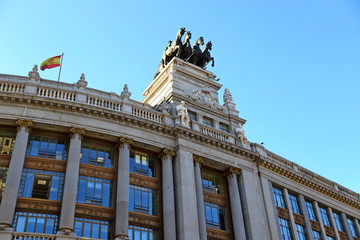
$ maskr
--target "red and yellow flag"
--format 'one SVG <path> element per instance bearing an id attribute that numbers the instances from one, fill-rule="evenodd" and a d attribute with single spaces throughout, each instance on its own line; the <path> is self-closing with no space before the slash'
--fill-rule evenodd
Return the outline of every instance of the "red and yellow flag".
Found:
<path id="1" fill-rule="evenodd" d="M 43 62 L 42 63 L 40 66 L 40 69 L 44 71 L 45 69 L 49 69 L 57 67 L 61 66 L 60 65 L 60 58 L 63 56 L 61 55 L 57 56 L 54 57 L 50 58 L 49 58 Z"/>

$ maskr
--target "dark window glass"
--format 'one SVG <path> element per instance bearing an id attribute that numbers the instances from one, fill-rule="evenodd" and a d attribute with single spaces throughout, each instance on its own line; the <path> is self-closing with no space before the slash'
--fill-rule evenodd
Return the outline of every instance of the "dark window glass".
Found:
<path id="1" fill-rule="evenodd" d="M 48 158 L 60 160 L 66 160 L 67 158 L 67 142 L 66 137 L 53 135 L 30 135 L 26 154 L 28 156 Z"/>
<path id="2" fill-rule="evenodd" d="M 101 239 L 109 239 L 109 229 L 110 223 L 107 221 L 96 220 L 92 219 L 80 218 L 75 218 L 74 226 L 77 236 L 90 238 Z"/>
<path id="3" fill-rule="evenodd" d="M 221 122 L 219 124 L 219 129 L 222 131 L 229 133 L 230 132 L 230 128 L 229 125 Z"/>
<path id="4" fill-rule="evenodd" d="M 318 232 L 314 230 L 313 231 L 314 240 L 322 240 L 320 232 Z"/>
<path id="5" fill-rule="evenodd" d="M 213 228 L 222 230 L 226 230 L 225 217 L 225 211 L 224 207 L 219 205 L 207 202 L 204 202 L 205 210 L 205 214 L 207 226 Z"/>
<path id="6" fill-rule="evenodd" d="M 129 192 L 129 211 L 131 211 L 152 215 L 157 215 L 157 195 L 156 191 L 149 188 L 139 187 L 141 186 L 130 185 Z"/>
<path id="7" fill-rule="evenodd" d="M 279 217 L 278 219 L 279 221 L 281 237 L 282 240 L 292 240 L 291 234 L 290 232 L 290 228 L 288 220 L 284 219 Z"/>
<path id="8" fill-rule="evenodd" d="M 79 176 L 78 193 L 77 202 L 82 203 L 102 206 L 105 207 L 112 207 L 112 181 L 110 180 L 103 179 L 85 176 Z"/>
<path id="9" fill-rule="evenodd" d="M 203 124 L 207 126 L 213 127 L 214 125 L 213 119 L 207 117 L 203 117 Z"/>
<path id="10" fill-rule="evenodd" d="M 286 208 L 284 200 L 284 196 L 282 191 L 283 190 L 276 187 L 273 187 L 273 194 L 276 206 L 280 207 L 285 209 Z"/>
<path id="11" fill-rule="evenodd" d="M 156 177 L 156 160 L 155 156 L 145 153 L 137 151 L 131 151 L 130 156 L 130 172 L 131 172 L 151 177 Z"/>
<path id="12" fill-rule="evenodd" d="M 154 229 L 129 225 L 128 235 L 130 240 L 154 240 L 159 239 L 157 233 Z"/>
<path id="13" fill-rule="evenodd" d="M 0 203 L 1 201 L 5 187 L 5 186 L 7 175 L 8 168 L 4 167 L 0 167 Z"/>
<path id="14" fill-rule="evenodd" d="M 311 203 L 312 202 L 306 201 L 306 207 L 310 220 L 317 221 L 317 220 L 313 206 L 313 204 Z"/>
<path id="15" fill-rule="evenodd" d="M 88 164 L 105 167 L 108 168 L 112 168 L 114 167 L 113 162 L 114 164 L 114 148 L 112 145 L 108 145 L 100 143 L 87 141 L 83 141 L 82 143 L 81 154 L 81 163 Z"/>
<path id="16" fill-rule="evenodd" d="M 297 224 L 296 223 L 296 228 L 298 239 L 299 240 L 307 240 L 305 232 L 304 226 Z"/>
<path id="17" fill-rule="evenodd" d="M 219 173 L 207 170 L 202 170 L 201 174 L 202 176 L 202 182 L 203 190 L 208 191 L 219 194 L 224 194 L 224 185 L 222 175 Z"/>
<path id="18" fill-rule="evenodd" d="M 330 224 L 329 218 L 327 212 L 327 210 L 325 208 L 321 207 L 319 207 L 319 210 L 322 221 L 325 226 L 330 226 L 328 227 L 332 226 Z"/>
<path id="19" fill-rule="evenodd" d="M 338 230 L 339 231 L 345 232 L 344 231 L 344 230 L 340 214 L 336 212 L 333 212 L 333 214 L 336 226 Z"/>
<path id="20" fill-rule="evenodd" d="M 300 210 L 297 196 L 292 194 L 289 194 L 289 198 L 291 205 L 291 210 L 295 213 L 300 215 L 301 214 Z"/>
<path id="21" fill-rule="evenodd" d="M 14 146 L 16 136 L 16 132 L 14 129 L 10 129 L 0 128 L 0 154 L 11 154 Z"/>
<path id="22" fill-rule="evenodd" d="M 53 200 L 61 200 L 63 190 L 64 180 L 64 173 L 62 173 L 47 171 L 28 169 L 25 168 L 22 173 L 18 197 L 37 198 Z"/>
<path id="23" fill-rule="evenodd" d="M 191 121 L 197 121 L 197 114 L 195 112 L 189 111 L 188 110 L 188 114 L 189 116 Z"/>
<path id="24" fill-rule="evenodd" d="M 351 232 L 352 236 L 358 238 L 359 236 L 356 230 L 355 224 L 353 219 L 350 219 L 348 218 L 349 227 Z"/>
<path id="25" fill-rule="evenodd" d="M 36 213 L 22 212 L 16 212 L 15 215 L 13 224 L 16 232 L 31 232 L 42 233 L 55 234 L 57 230 L 58 221 L 58 217 L 57 215 L 45 214 Z"/>

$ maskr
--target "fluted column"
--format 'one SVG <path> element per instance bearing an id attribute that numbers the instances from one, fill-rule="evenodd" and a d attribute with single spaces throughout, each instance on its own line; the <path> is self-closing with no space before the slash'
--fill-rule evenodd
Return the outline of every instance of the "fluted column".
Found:
<path id="1" fill-rule="evenodd" d="M 311 240 L 315 240 L 314 239 L 312 232 L 311 224 L 309 216 L 307 210 L 305 200 L 303 195 L 299 195 L 299 202 L 300 208 L 304 218 L 305 223 L 305 227 L 307 236 L 307 239 Z"/>
<path id="2" fill-rule="evenodd" d="M 348 237 L 348 240 L 353 240 L 353 238 L 349 225 L 347 217 L 345 213 L 341 213 L 341 216 L 344 227 Z"/>
<path id="3" fill-rule="evenodd" d="M 319 221 L 321 232 L 322 239 L 326 239 L 327 238 L 326 235 L 325 229 L 322 219 L 319 208 L 318 204 L 315 200 L 313 203 L 316 216 Z"/>
<path id="4" fill-rule="evenodd" d="M 25 157 L 29 133 L 33 124 L 31 120 L 20 119 L 15 122 L 18 125 L 18 129 L 15 142 L 13 151 L 12 153 L 6 181 L 6 185 L 3 196 L 0 208 L 0 225 L 5 225 L 5 227 L 12 227 L 13 217 L 14 215 L 21 178 Z"/>
<path id="5" fill-rule="evenodd" d="M 294 239 L 297 239 L 297 232 L 294 217 L 293 212 L 291 208 L 291 204 L 288 191 L 285 187 L 283 190 L 284 194 L 284 199 L 286 203 L 286 206 L 288 206 L 289 214 L 290 222 L 289 220 L 290 226 L 290 230 L 293 237 L 294 235 Z"/>
<path id="6" fill-rule="evenodd" d="M 199 156 L 193 156 L 195 164 L 194 170 L 195 178 L 196 195 L 197 201 L 197 208 L 198 218 L 199 228 L 200 240 L 206 240 L 207 238 L 206 224 L 205 211 L 204 205 L 203 190 L 202 184 L 201 169 L 201 164 L 203 164 L 203 158 Z"/>
<path id="7" fill-rule="evenodd" d="M 130 150 L 130 146 L 133 142 L 133 139 L 122 137 L 120 137 L 119 142 L 119 152 L 118 163 L 117 186 L 116 210 L 115 229 L 115 236 L 117 240 L 124 240 L 128 239 L 128 223 L 129 215 L 128 211 L 129 201 L 129 166 Z"/>
<path id="8" fill-rule="evenodd" d="M 77 196 L 78 182 L 80 163 L 81 145 L 82 137 L 85 133 L 85 129 L 83 128 L 72 127 L 70 130 L 71 134 L 66 170 L 62 202 L 59 229 L 59 234 L 63 232 L 67 235 L 74 231 L 74 216 Z"/>
<path id="9" fill-rule="evenodd" d="M 161 156 L 162 162 L 162 178 L 163 202 L 163 226 L 164 240 L 176 240 L 176 229 L 175 210 L 175 206 L 174 187 L 172 159 L 176 152 L 168 149 L 164 149 Z"/>
<path id="10" fill-rule="evenodd" d="M 228 171 L 227 172 L 227 176 L 229 192 L 230 203 L 231 209 L 231 213 L 233 226 L 233 230 L 235 238 L 235 240 L 246 240 L 245 228 L 243 216 L 240 196 L 238 182 L 237 177 L 240 173 L 240 169 L 230 167 Z"/>
<path id="11" fill-rule="evenodd" d="M 335 234 L 336 238 L 335 236 L 336 239 L 340 239 L 339 233 L 337 228 L 336 223 L 334 218 L 332 209 L 329 207 L 327 207 L 327 208 L 329 214 L 329 218 L 331 225 L 331 227 L 332 225 L 335 233 Z"/>

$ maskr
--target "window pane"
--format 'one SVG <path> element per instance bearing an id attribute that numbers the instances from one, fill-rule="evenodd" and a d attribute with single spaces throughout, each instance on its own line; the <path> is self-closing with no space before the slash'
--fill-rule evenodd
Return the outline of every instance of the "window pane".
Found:
<path id="1" fill-rule="evenodd" d="M 43 233 L 44 231 L 45 223 L 45 219 L 43 218 L 37 218 L 36 226 L 35 231 L 35 232 L 39 233 Z"/>
<path id="2" fill-rule="evenodd" d="M 55 224 L 55 219 L 47 219 L 46 223 L 46 227 L 45 232 L 46 233 L 52 234 L 54 230 Z"/>
<path id="3" fill-rule="evenodd" d="M 17 220 L 16 229 L 15 227 L 16 231 L 17 232 L 25 232 L 25 229 L 26 217 L 22 216 L 19 216 Z"/>
<path id="4" fill-rule="evenodd" d="M 36 218 L 34 217 L 30 217 L 26 220 L 28 220 L 27 223 L 26 230 L 24 231 L 29 232 L 34 232 L 35 230 L 35 226 Z"/>
<path id="5" fill-rule="evenodd" d="M 90 237 L 91 235 L 91 223 L 85 222 L 84 224 L 83 235 L 81 236 L 86 237 Z"/>
<path id="6" fill-rule="evenodd" d="M 100 225 L 98 224 L 92 224 L 92 238 L 99 238 L 99 229 Z"/>

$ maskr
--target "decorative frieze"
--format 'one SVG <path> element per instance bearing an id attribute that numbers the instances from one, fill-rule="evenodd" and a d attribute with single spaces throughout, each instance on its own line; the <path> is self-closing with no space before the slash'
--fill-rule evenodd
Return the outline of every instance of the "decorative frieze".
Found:
<path id="1" fill-rule="evenodd" d="M 312 220 L 310 220 L 312 230 L 314 230 L 320 232 L 321 232 L 321 230 L 320 223 Z"/>
<path id="2" fill-rule="evenodd" d="M 149 215 L 135 212 L 129 212 L 129 223 L 132 224 L 142 225 L 143 227 L 160 228 L 161 226 L 161 218 L 158 216 Z"/>
<path id="3" fill-rule="evenodd" d="M 335 238 L 336 237 L 335 233 L 334 228 L 326 226 L 324 226 L 326 234 L 327 235 Z"/>
<path id="4" fill-rule="evenodd" d="M 231 234 L 228 232 L 212 228 L 207 228 L 207 234 L 208 240 L 229 240 L 233 239 Z"/>
<path id="5" fill-rule="evenodd" d="M 293 213 L 295 223 L 301 225 L 303 225 L 304 227 L 305 223 L 304 217 L 295 213 Z"/>
<path id="6" fill-rule="evenodd" d="M 213 203 L 219 205 L 225 206 L 227 203 L 225 196 L 218 194 L 213 193 L 206 191 L 203 192 L 204 201 L 207 202 Z"/>
<path id="7" fill-rule="evenodd" d="M 65 172 L 66 168 L 66 161 L 62 160 L 51 159 L 36 157 L 26 157 L 25 160 L 24 167 L 27 168 L 42 170 L 47 171 L 61 172 Z"/>
<path id="8" fill-rule="evenodd" d="M 61 201 L 50 200 L 44 199 L 38 199 L 28 198 L 18 197 L 16 205 L 17 210 L 18 209 L 27 209 L 39 211 L 45 211 L 60 212 L 61 206 Z"/>
<path id="9" fill-rule="evenodd" d="M 281 208 L 279 207 L 275 207 L 277 208 L 278 216 L 285 219 L 289 220 L 290 218 L 289 211 L 286 209 Z"/>
<path id="10" fill-rule="evenodd" d="M 113 218 L 114 213 L 114 209 L 112 208 L 105 207 L 93 205 L 83 204 L 77 203 L 76 206 L 75 214 L 87 216 L 96 217 L 109 218 Z"/>
<path id="11" fill-rule="evenodd" d="M 130 184 L 153 189 L 158 190 L 160 189 L 160 181 L 157 179 L 149 177 L 136 174 L 132 173 L 130 173 Z"/>
<path id="12" fill-rule="evenodd" d="M 110 180 L 114 180 L 116 175 L 116 173 L 114 169 L 101 167 L 96 166 L 87 164 L 80 164 L 80 168 L 79 173 L 81 175 L 93 177 L 106 179 Z"/>

